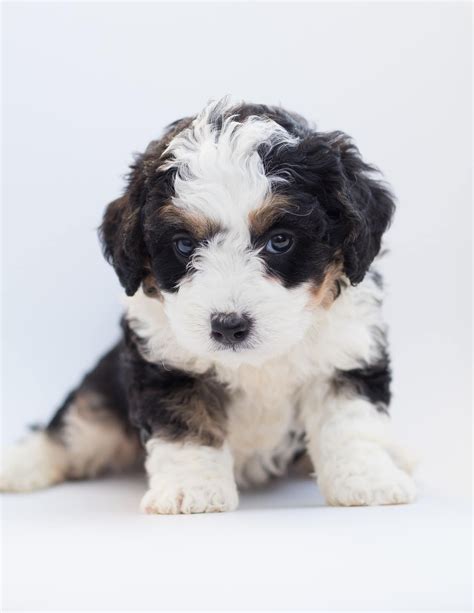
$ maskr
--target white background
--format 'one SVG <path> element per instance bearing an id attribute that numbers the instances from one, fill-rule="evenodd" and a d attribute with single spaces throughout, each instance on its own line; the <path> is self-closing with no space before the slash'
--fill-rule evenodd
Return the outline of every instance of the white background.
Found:
<path id="1" fill-rule="evenodd" d="M 471 125 L 470 7 L 466 4 L 289 4 L 12 4 L 4 6 L 3 292 L 3 438 L 9 443 L 19 436 L 27 423 L 44 421 L 94 360 L 117 338 L 121 291 L 111 268 L 102 259 L 95 232 L 106 204 L 121 193 L 128 164 L 168 122 L 196 112 L 209 100 L 229 93 L 238 99 L 282 105 L 315 120 L 322 130 L 344 129 L 354 137 L 366 159 L 379 165 L 398 197 L 398 211 L 387 241 L 391 251 L 384 264 L 388 285 L 386 316 L 390 324 L 395 380 L 392 414 L 399 436 L 420 455 L 420 502 L 412 507 L 377 509 L 325 509 L 312 483 L 284 483 L 263 493 L 245 495 L 241 511 L 225 517 L 143 518 L 135 510 L 145 484 L 138 478 L 62 486 L 42 494 L 4 497 L 4 604 L 6 608 L 300 608 L 468 608 L 469 507 L 470 475 L 471 257 L 470 253 Z"/>

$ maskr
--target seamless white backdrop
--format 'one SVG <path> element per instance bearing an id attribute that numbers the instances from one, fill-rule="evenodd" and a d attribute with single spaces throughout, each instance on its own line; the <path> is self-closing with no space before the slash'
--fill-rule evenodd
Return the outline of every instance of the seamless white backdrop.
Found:
<path id="1" fill-rule="evenodd" d="M 121 290 L 112 270 L 102 259 L 95 232 L 105 205 L 122 191 L 127 165 L 167 123 L 198 111 L 208 99 L 231 93 L 235 98 L 284 106 L 311 118 L 324 130 L 342 129 L 354 137 L 365 158 L 381 167 L 399 200 L 396 219 L 387 239 L 391 251 L 384 263 L 388 289 L 386 316 L 390 324 L 394 369 L 393 419 L 400 436 L 420 455 L 422 490 L 467 496 L 470 490 L 471 409 L 470 388 L 471 348 L 471 111 L 470 6 L 466 4 L 288 3 L 169 3 L 4 4 L 3 185 L 3 350 L 3 436 L 9 443 L 20 435 L 27 423 L 46 420 L 68 390 L 118 336 Z"/>
<path id="2" fill-rule="evenodd" d="M 440 4 L 180 4 L 67 4 L 7 5 L 5 11 L 4 50 L 4 393 L 4 424 L 8 439 L 20 434 L 26 422 L 45 420 L 82 373 L 117 338 L 120 289 L 113 272 L 102 259 L 95 232 L 106 204 L 119 195 L 133 152 L 141 151 L 170 121 L 197 111 L 210 98 L 225 95 L 289 107 L 316 121 L 321 129 L 341 129 L 354 136 L 365 158 L 381 167 L 398 198 L 398 212 L 387 242 L 392 250 L 385 263 L 389 293 L 386 305 L 394 357 L 394 420 L 406 439 L 420 451 L 423 463 L 443 489 L 467 487 L 470 443 L 470 166 L 470 29 L 469 6 Z"/>

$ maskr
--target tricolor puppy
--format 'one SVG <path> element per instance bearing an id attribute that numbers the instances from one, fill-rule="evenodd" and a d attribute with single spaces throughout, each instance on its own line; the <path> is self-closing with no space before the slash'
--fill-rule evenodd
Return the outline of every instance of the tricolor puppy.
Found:
<path id="1" fill-rule="evenodd" d="M 106 257 L 112 263 L 128 297 L 122 339 L 83 380 L 44 429 L 35 431 L 6 455 L 0 483 L 4 490 L 23 491 L 46 487 L 68 479 L 92 477 L 104 471 L 124 469 L 144 458 L 150 486 L 141 503 L 144 512 L 165 514 L 228 511 L 238 507 L 238 487 L 257 485 L 287 472 L 297 461 L 307 460 L 329 505 L 365 505 L 407 503 L 416 497 L 409 464 L 389 435 L 390 372 L 385 327 L 381 313 L 382 281 L 372 264 L 395 207 L 391 195 L 345 133 L 320 133 L 299 116 L 274 107 L 224 102 L 210 103 L 199 115 L 177 121 L 134 162 L 125 194 L 107 206 L 100 232 Z"/>

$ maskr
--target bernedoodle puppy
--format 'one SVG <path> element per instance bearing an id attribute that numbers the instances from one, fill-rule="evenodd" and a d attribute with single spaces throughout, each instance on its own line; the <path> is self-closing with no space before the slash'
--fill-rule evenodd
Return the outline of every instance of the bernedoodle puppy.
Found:
<path id="1" fill-rule="evenodd" d="M 47 426 L 34 431 L 5 454 L 0 482 L 2 490 L 24 491 L 47 487 L 65 480 L 92 477 L 106 471 L 124 469 L 144 459 L 150 485 L 140 504 L 144 512 L 164 514 L 227 511 L 238 507 L 238 487 L 262 484 L 306 459 L 329 505 L 365 505 L 407 503 L 416 497 L 408 459 L 394 443 L 389 433 L 390 371 L 385 325 L 382 318 L 382 278 L 372 264 L 394 211 L 393 198 L 370 165 L 364 163 L 350 138 L 342 132 L 321 133 L 299 116 L 276 107 L 230 103 L 227 99 L 207 105 L 199 115 L 174 122 L 133 164 L 125 194 L 108 205 L 99 231 L 106 258 L 111 262 L 128 297 L 121 339 L 70 394 Z"/>

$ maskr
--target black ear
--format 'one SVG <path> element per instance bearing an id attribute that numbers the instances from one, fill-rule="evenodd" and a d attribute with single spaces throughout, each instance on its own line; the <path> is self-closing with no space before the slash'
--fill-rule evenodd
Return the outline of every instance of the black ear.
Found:
<path id="1" fill-rule="evenodd" d="M 104 255 L 109 262 L 113 265 L 121 283 L 125 290 L 127 295 L 131 296 L 135 294 L 146 274 L 147 252 L 143 237 L 141 218 L 145 197 L 144 193 L 145 187 L 144 179 L 141 175 L 139 167 L 135 166 L 132 170 L 131 181 L 128 189 L 122 197 L 115 200 L 108 205 L 104 215 L 102 224 L 99 229 L 99 235 L 102 243 Z"/>
<path id="2" fill-rule="evenodd" d="M 271 152 L 263 159 L 267 174 L 290 176 L 287 190 L 299 189 L 313 197 L 324 213 L 326 219 L 316 218 L 321 228 L 325 225 L 325 240 L 335 256 L 343 258 L 344 271 L 353 285 L 360 283 L 380 249 L 382 236 L 389 224 L 395 208 L 393 197 L 387 187 L 377 179 L 377 170 L 363 161 L 358 150 L 349 136 L 341 132 L 323 133 L 308 129 L 306 134 L 295 147 L 285 147 Z"/>
<path id="3" fill-rule="evenodd" d="M 107 206 L 99 232 L 103 247 L 104 256 L 112 264 L 127 295 L 132 296 L 138 289 L 145 275 L 146 252 L 143 239 L 140 221 L 140 209 L 131 206 L 129 194 L 127 194 L 112 202 Z"/>
<path id="4" fill-rule="evenodd" d="M 331 147 L 336 149 L 340 161 L 341 185 L 338 197 L 343 208 L 343 214 L 347 226 L 342 246 L 345 272 L 353 285 L 362 281 L 367 271 L 380 249 L 382 236 L 388 227 L 394 212 L 395 206 L 393 196 L 387 187 L 376 176 L 377 170 L 363 161 L 358 150 L 347 135 L 340 133 L 331 135 Z"/>
<path id="5" fill-rule="evenodd" d="M 153 190 L 153 182 L 157 184 L 157 169 L 162 160 L 162 156 L 171 139 L 191 123 L 192 118 L 188 117 L 174 122 L 168 126 L 162 138 L 151 142 L 143 154 L 137 157 L 135 164 L 131 166 L 131 171 L 127 190 L 123 196 L 112 202 L 107 206 L 99 232 L 105 258 L 112 264 L 127 295 L 131 296 L 135 294 L 143 280 L 149 273 L 149 257 L 143 234 L 143 224 L 144 210 L 149 193 Z M 166 175 L 163 175 L 162 183 L 166 181 Z"/>

